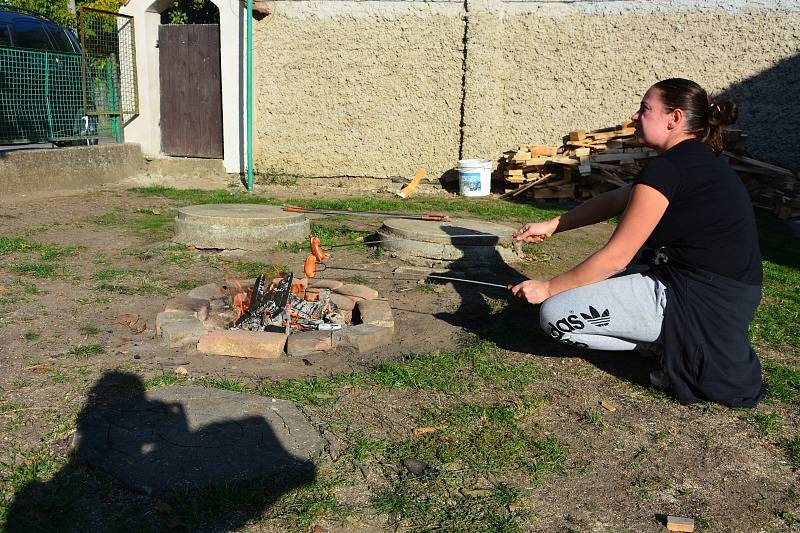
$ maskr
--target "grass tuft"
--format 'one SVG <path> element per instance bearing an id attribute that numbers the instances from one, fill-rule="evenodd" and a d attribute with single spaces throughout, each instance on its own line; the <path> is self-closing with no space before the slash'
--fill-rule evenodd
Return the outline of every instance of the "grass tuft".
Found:
<path id="1" fill-rule="evenodd" d="M 148 379 L 143 382 L 143 388 L 147 390 L 179 384 L 186 382 L 186 378 L 177 375 L 173 373 L 171 374 L 164 373 L 164 374 L 159 375 Z"/>
<path id="2" fill-rule="evenodd" d="M 780 434 L 782 427 L 781 417 L 777 414 L 773 413 L 753 413 L 752 415 L 746 416 L 742 419 L 747 422 L 754 425 L 763 436 L 769 438 L 773 438 Z"/>
<path id="3" fill-rule="evenodd" d="M 332 404 L 338 397 L 334 382 L 326 379 L 314 378 L 315 379 L 301 380 L 297 379 L 278 381 L 262 380 L 256 389 L 257 393 L 263 396 L 272 397 L 293 401 L 299 404 L 317 406 Z"/>
<path id="4" fill-rule="evenodd" d="M 37 278 L 48 279 L 56 278 L 65 275 L 66 270 L 63 265 L 56 265 L 44 263 L 20 263 L 10 265 L 10 270 L 17 273 L 29 275 Z"/>
<path id="5" fill-rule="evenodd" d="M 767 397 L 772 400 L 776 400 L 793 405 L 800 405 L 800 367 L 792 365 L 787 365 L 768 360 L 763 360 L 763 366 L 766 381 L 772 385 Z"/>
<path id="6" fill-rule="evenodd" d="M 781 444 L 785 452 L 790 465 L 793 470 L 800 470 L 800 437 L 796 437 L 789 439 L 785 439 Z"/>
<path id="7" fill-rule="evenodd" d="M 102 345 L 98 344 L 92 344 L 88 345 L 74 347 L 64 354 L 66 355 L 82 359 L 105 353 L 105 349 Z"/>

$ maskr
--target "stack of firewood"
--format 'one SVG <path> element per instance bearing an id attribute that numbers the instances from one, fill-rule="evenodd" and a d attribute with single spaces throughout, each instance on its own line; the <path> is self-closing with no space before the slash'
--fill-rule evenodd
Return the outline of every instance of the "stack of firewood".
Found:
<path id="1" fill-rule="evenodd" d="M 726 149 L 723 153 L 731 166 L 738 172 L 749 192 L 755 206 L 772 212 L 780 219 L 800 217 L 800 180 L 797 173 L 785 168 L 751 158 L 740 142 L 747 136 L 737 130 L 731 130 L 726 133 Z"/>
<path id="2" fill-rule="evenodd" d="M 500 198 L 523 197 L 538 199 L 585 199 L 631 183 L 648 159 L 656 155 L 655 151 L 640 145 L 635 138 L 633 124 L 629 121 L 618 126 L 590 131 L 573 131 L 563 138 L 563 146 L 523 145 L 517 149 L 504 152 L 497 168 L 504 180 L 505 193 Z M 792 171 L 747 157 L 746 152 L 739 144 L 747 136 L 739 130 L 727 130 L 726 135 L 726 150 L 723 155 L 743 179 L 754 200 L 754 205 L 772 210 L 781 218 L 800 216 L 800 182 Z"/>
<path id="3" fill-rule="evenodd" d="M 536 145 L 530 146 L 520 146 L 518 150 L 505 152 L 498 168 L 502 173 L 506 185 L 504 197 L 524 196 L 536 199 L 564 199 L 587 198 L 629 183 L 641 168 L 643 161 L 655 155 L 654 151 L 640 146 L 635 139 L 632 123 L 627 122 L 618 126 L 591 131 L 573 131 L 564 137 L 564 144 L 560 147 Z"/>

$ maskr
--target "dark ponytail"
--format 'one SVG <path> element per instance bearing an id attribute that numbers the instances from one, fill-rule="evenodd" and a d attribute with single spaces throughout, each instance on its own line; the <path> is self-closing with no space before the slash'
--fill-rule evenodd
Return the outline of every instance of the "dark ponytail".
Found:
<path id="1" fill-rule="evenodd" d="M 693 134 L 702 142 L 709 145 L 716 153 L 722 153 L 724 145 L 722 132 L 723 127 L 734 123 L 737 117 L 737 105 L 728 99 L 717 99 L 712 101 L 705 90 L 698 84 L 690 80 L 679 78 L 672 78 L 655 83 L 653 87 L 659 89 L 661 100 L 667 112 L 671 112 L 676 109 L 682 109 L 686 118 L 686 132 Z"/>

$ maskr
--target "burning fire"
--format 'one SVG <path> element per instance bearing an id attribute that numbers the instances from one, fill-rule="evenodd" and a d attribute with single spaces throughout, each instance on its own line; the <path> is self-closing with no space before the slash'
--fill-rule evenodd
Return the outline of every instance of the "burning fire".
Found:
<path id="1" fill-rule="evenodd" d="M 226 273 L 225 278 L 226 286 L 230 287 L 232 294 L 232 305 L 237 314 L 235 320 L 238 320 L 250 306 L 252 296 L 253 288 L 246 289 L 242 288 L 239 282 L 231 279 L 230 275 Z M 231 280 L 235 285 L 235 290 L 231 286 Z"/>
<path id="2" fill-rule="evenodd" d="M 245 288 L 228 274 L 225 275 L 225 283 L 231 298 L 231 308 L 236 315 L 229 327 L 235 329 L 242 329 L 252 331 L 267 331 L 267 328 L 286 328 L 287 332 L 291 330 L 306 331 L 310 329 L 327 330 L 341 329 L 342 325 L 342 318 L 338 311 L 338 307 L 331 301 L 331 291 L 327 289 L 307 293 L 308 278 L 293 279 L 293 275 L 289 273 L 267 282 L 264 274 L 257 277 L 252 287 Z"/>

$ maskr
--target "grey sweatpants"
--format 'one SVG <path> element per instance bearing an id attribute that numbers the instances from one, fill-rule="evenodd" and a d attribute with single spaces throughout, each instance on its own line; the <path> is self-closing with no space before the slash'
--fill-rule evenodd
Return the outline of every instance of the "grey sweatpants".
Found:
<path id="1" fill-rule="evenodd" d="M 543 329 L 558 341 L 577 346 L 600 350 L 645 350 L 659 342 L 666 303 L 666 287 L 655 278 L 642 274 L 631 274 L 612 278 L 596 283 L 560 293 L 544 301 L 540 308 L 540 322 Z"/>

